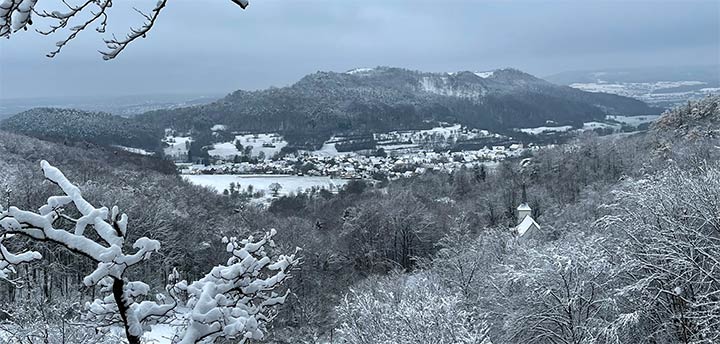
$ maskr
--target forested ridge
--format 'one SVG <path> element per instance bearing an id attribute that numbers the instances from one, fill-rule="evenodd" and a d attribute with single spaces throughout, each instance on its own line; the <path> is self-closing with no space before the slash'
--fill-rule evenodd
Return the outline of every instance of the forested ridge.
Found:
<path id="1" fill-rule="evenodd" d="M 308 75 L 291 86 L 257 91 L 235 91 L 219 101 L 201 106 L 149 112 L 137 117 L 146 122 L 182 130 L 208 131 L 214 124 L 225 124 L 232 130 L 271 132 L 280 131 L 295 146 L 318 145 L 334 134 L 425 128 L 428 122 L 442 121 L 501 132 L 512 128 L 544 125 L 548 121 L 566 124 L 576 124 L 595 119 L 603 119 L 606 113 L 637 114 L 652 114 L 658 111 L 637 100 L 615 95 L 585 92 L 568 87 L 555 85 L 515 69 L 496 70 L 490 77 L 482 77 L 472 72 L 444 73 L 427 73 L 392 67 L 378 67 L 373 69 L 351 71 L 346 73 L 320 72 Z"/>
<path id="2" fill-rule="evenodd" d="M 548 124 L 581 126 L 585 122 L 604 119 L 607 114 L 637 115 L 659 113 L 658 109 L 652 108 L 635 99 L 609 94 L 585 92 L 565 86 L 556 85 L 515 69 L 501 69 L 484 78 L 473 72 L 444 73 L 427 73 L 398 68 L 379 67 L 359 72 L 318 72 L 306 76 L 291 86 L 254 91 L 236 91 L 213 103 L 183 108 L 152 111 L 136 116 L 131 119 L 106 114 L 67 109 L 37 108 L 16 115 L 3 121 L 0 126 L 6 130 L 45 139 L 83 141 L 130 146 L 157 152 L 166 127 L 182 132 L 191 132 L 197 144 L 196 150 L 219 139 L 211 129 L 218 124 L 226 126 L 228 131 L 257 132 L 279 132 L 294 148 L 317 149 L 333 135 L 347 135 L 408 129 L 428 129 L 441 122 L 456 123 L 470 127 L 514 135 L 514 128 L 542 126 Z"/>
<path id="3" fill-rule="evenodd" d="M 134 120 L 101 112 L 92 112 L 70 109 L 48 108 L 35 108 L 10 117 L 0 122 L 1 129 L 39 138 L 63 142 L 71 141 L 80 142 L 88 142 L 106 145 L 117 145 L 140 148 L 155 151 L 160 148 L 160 140 L 163 134 L 162 129 L 154 128 Z"/>
<path id="4" fill-rule="evenodd" d="M 432 172 L 371 187 L 358 180 L 336 195 L 318 190 L 279 198 L 266 209 L 255 207 L 243 198 L 219 195 L 210 190 L 188 184 L 157 159 L 118 154 L 100 147 L 69 147 L 0 131 L 0 181 L 8 186 L 7 203 L 22 208 L 37 208 L 51 193 L 36 168 L 43 158 L 62 169 L 94 204 L 118 205 L 128 214 L 135 236 L 149 236 L 162 242 L 159 258 L 142 264 L 133 277 L 162 286 L 171 267 L 196 278 L 221 260 L 215 249 L 225 235 L 244 236 L 277 227 L 277 251 L 287 251 L 300 246 L 302 262 L 286 283 L 291 293 L 272 323 L 269 342 L 282 343 L 625 343 L 712 343 L 719 340 L 720 289 L 717 258 L 720 253 L 720 189 L 719 140 L 720 97 L 715 96 L 666 112 L 648 132 L 598 137 L 589 132 L 569 144 L 543 149 L 525 161 L 508 161 L 489 171 L 461 169 L 451 174 Z M 39 245 L 44 261 L 19 267 L 18 275 L 28 282 L 20 289 L 0 282 L 1 308 L 0 328 L 22 329 L 19 335 L 38 341 L 48 332 L 61 331 L 70 338 L 88 338 L 93 330 L 71 325 L 95 290 L 80 287 L 79 278 L 92 269 L 85 259 L 65 250 Z M 542 234 L 531 239 L 516 239 L 510 230 L 518 221 L 515 209 L 525 194 Z M 30 241 L 14 242 L 14 246 L 30 245 Z"/>

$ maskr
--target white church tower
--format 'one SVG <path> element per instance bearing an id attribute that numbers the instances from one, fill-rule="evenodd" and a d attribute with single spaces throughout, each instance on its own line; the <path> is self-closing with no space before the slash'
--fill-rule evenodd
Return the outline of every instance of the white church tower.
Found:
<path id="1" fill-rule="evenodd" d="M 525 217 L 530 216 L 531 216 L 532 212 L 531 208 L 527 203 L 523 202 L 517 208 L 517 217 L 519 221 L 522 221 Z"/>
<path id="2" fill-rule="evenodd" d="M 532 217 L 532 208 L 528 205 L 525 185 L 523 183 L 522 196 L 522 203 L 517 207 L 517 211 L 518 225 L 514 229 L 515 234 L 519 237 L 529 236 L 533 233 L 539 232 L 540 227 L 537 223 Z"/>

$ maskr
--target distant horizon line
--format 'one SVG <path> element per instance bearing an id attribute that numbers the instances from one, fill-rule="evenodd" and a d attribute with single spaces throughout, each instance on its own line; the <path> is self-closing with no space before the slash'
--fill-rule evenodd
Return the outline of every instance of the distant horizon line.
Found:
<path id="1" fill-rule="evenodd" d="M 39 100 L 72 99 L 81 100 L 93 98 L 114 98 L 112 99 L 131 97 L 176 97 L 185 96 L 198 98 L 211 97 L 222 97 L 238 90 L 254 91 L 267 89 L 275 87 L 277 88 L 286 87 L 295 83 L 298 80 L 282 85 L 271 85 L 266 87 L 250 88 L 236 88 L 223 91 L 201 92 L 187 91 L 148 93 L 111 93 L 95 94 L 63 95 L 49 96 L 51 95 L 35 96 L 7 97 L 0 96 L 0 107 L 3 102 Z M 460 69 L 453 71 L 436 71 L 422 70 L 410 67 L 403 67 L 387 65 L 379 65 L 372 67 L 358 67 L 342 70 L 318 69 L 305 75 L 321 72 L 345 73 L 356 69 L 395 68 L 428 73 L 440 73 L 461 72 L 465 71 L 472 72 L 484 72 L 501 70 L 506 69 L 515 69 L 532 75 L 542 79 L 568 73 L 599 72 L 611 72 L 635 70 L 649 70 L 667 68 L 675 69 L 694 68 L 717 68 L 720 72 L 720 63 L 716 64 L 663 65 L 657 65 L 638 67 L 615 67 L 567 70 L 542 75 L 529 72 L 519 67 L 508 66 L 492 68 L 481 68 L 476 70 Z M 720 74 L 718 78 L 720 81 Z"/>

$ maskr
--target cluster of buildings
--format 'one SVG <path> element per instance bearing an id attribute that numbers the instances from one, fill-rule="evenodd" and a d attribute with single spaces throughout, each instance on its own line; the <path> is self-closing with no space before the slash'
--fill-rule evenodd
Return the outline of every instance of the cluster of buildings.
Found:
<path id="1" fill-rule="evenodd" d="M 379 177 L 387 178 L 391 180 L 423 173 L 428 170 L 445 171 L 451 171 L 462 168 L 473 168 L 480 165 L 501 161 L 505 159 L 521 157 L 530 150 L 538 149 L 538 146 L 524 147 L 521 143 L 507 146 L 494 146 L 472 151 L 444 152 L 423 151 L 407 153 L 392 153 L 386 156 L 360 155 L 356 153 L 349 153 L 333 155 L 314 154 L 310 152 L 293 155 L 288 155 L 276 160 L 262 160 L 255 163 L 245 162 L 236 163 L 228 161 L 218 160 L 208 166 L 178 163 L 181 173 L 186 174 L 271 174 L 319 176 L 328 176 L 336 178 L 355 179 L 371 179 Z"/>
<path id="2" fill-rule="evenodd" d="M 423 130 L 414 130 L 394 131 L 383 133 L 373 133 L 373 139 L 380 144 L 394 144 L 421 145 L 426 147 L 433 146 L 446 146 L 458 142 L 481 138 L 503 138 L 503 136 L 498 134 L 492 133 L 486 130 L 464 127 L 459 124 L 451 125 L 448 123 L 442 123 L 446 126 Z"/>

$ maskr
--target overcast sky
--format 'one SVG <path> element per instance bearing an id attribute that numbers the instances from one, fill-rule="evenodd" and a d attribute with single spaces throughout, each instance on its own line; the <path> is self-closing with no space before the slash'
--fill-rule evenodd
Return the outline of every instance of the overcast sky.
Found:
<path id="1" fill-rule="evenodd" d="M 565 1 L 399 0 L 251 0 L 251 6 L 244 12 L 229 0 L 171 0 L 147 39 L 135 42 L 114 61 L 103 61 L 97 51 L 103 48 L 102 36 L 91 30 L 84 32 L 54 59 L 43 57 L 62 36 L 44 37 L 31 31 L 18 33 L 9 40 L 0 41 L 0 98 L 56 96 L 189 93 L 200 94 L 225 93 L 238 89 L 253 89 L 292 84 L 305 74 L 321 70 L 344 71 L 356 67 L 395 66 L 428 71 L 487 70 L 502 67 L 515 67 L 540 76 L 564 71 L 627 67 L 718 64 L 720 60 L 720 0 L 684 0 L 569 0 Z M 123 3 L 130 3 L 140 8 L 150 9 L 155 0 L 116 0 L 110 16 L 110 31 L 123 35 L 128 26 L 138 24 L 141 18 Z M 41 0 L 39 4 L 61 3 L 57 0 Z"/>

